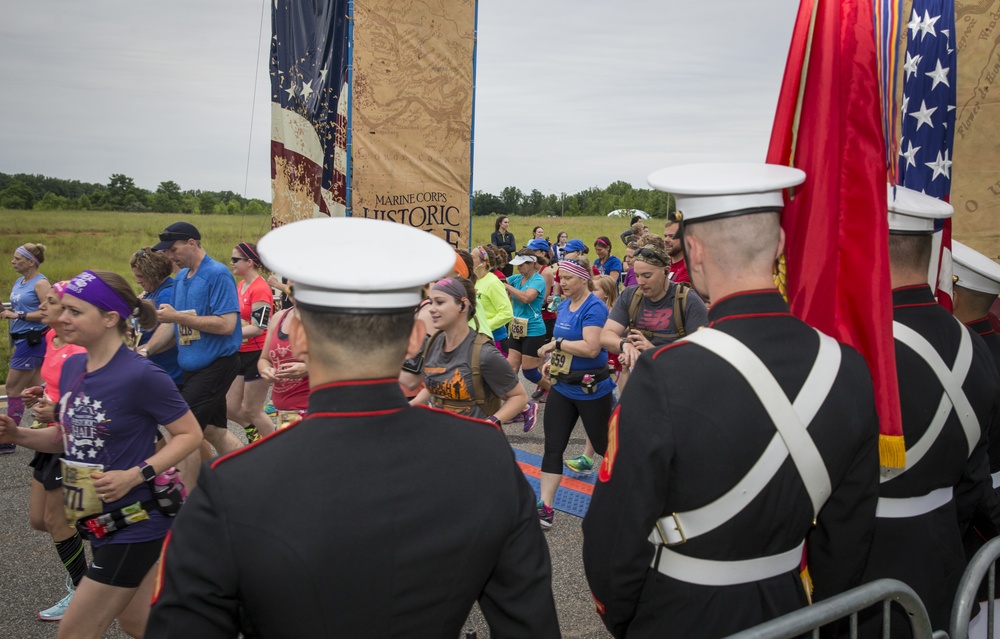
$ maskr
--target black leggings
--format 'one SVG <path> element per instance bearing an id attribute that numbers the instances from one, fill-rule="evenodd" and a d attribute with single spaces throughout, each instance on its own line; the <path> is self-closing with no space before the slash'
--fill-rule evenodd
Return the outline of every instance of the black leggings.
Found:
<path id="1" fill-rule="evenodd" d="M 544 426 L 545 444 L 541 472 L 562 475 L 562 457 L 568 445 L 571 434 L 578 418 L 582 418 L 584 428 L 596 452 L 601 455 L 605 453 L 608 442 L 608 423 L 613 407 L 613 392 L 596 399 L 577 400 L 565 397 L 554 387 L 548 396 L 544 414 Z"/>

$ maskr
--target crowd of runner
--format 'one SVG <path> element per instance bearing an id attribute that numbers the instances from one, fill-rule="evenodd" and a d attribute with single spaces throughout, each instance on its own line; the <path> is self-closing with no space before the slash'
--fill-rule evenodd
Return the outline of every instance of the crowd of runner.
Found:
<path id="1" fill-rule="evenodd" d="M 564 470 L 590 474 L 601 464 L 601 481 L 585 525 L 584 559 L 599 614 L 614 636 L 652 636 L 671 618 L 682 626 L 715 587 L 732 615 L 708 623 L 702 636 L 715 636 L 794 610 L 808 598 L 797 573 L 807 538 L 814 597 L 822 599 L 864 580 L 887 576 L 906 579 L 927 602 L 935 624 L 945 617 L 967 550 L 1000 530 L 1000 446 L 990 446 L 989 429 L 1000 420 L 1000 379 L 992 330 L 982 322 L 1000 287 L 983 264 L 957 283 L 956 314 L 970 331 L 937 307 L 926 284 L 925 228 L 912 223 L 891 241 L 896 318 L 902 347 L 900 381 L 905 423 L 931 461 L 878 487 L 878 422 L 867 368 L 856 352 L 811 329 L 790 316 L 767 271 L 781 249 L 777 222 L 779 203 L 757 211 L 703 210 L 666 224 L 658 235 L 637 218 L 622 235 L 623 258 L 605 235 L 588 243 L 560 231 L 551 244 L 540 227 L 519 247 L 504 216 L 497 219 L 491 243 L 449 255 L 447 268 L 421 284 L 405 358 L 390 379 L 411 405 L 463 418 L 534 429 L 544 402 L 540 492 L 530 512 L 540 531 L 556 525 L 554 503 Z M 7 311 L 12 347 L 7 383 L 7 417 L 0 421 L 0 453 L 20 445 L 34 450 L 29 510 L 31 527 L 49 534 L 67 573 L 67 597 L 38 613 L 39 620 L 61 621 L 60 636 L 100 636 L 115 618 L 131 636 L 170 635 L 149 618 L 155 573 L 174 518 L 187 495 L 199 495 L 201 477 L 245 447 L 264 448 L 305 418 L 361 415 L 338 405 L 317 411 L 310 392 L 340 384 L 315 378 L 322 352 L 351 348 L 328 343 L 332 321 L 348 336 L 354 320 L 381 317 L 343 310 L 342 290 L 268 271 L 269 257 L 251 241 L 233 246 L 228 267 L 209 256 L 194 225 L 179 221 L 132 255 L 128 265 L 141 294 L 114 272 L 91 270 L 52 285 L 40 271 L 47 254 L 43 244 L 18 246 L 11 262 L 18 275 Z M 538 619 L 513 623 L 517 587 L 506 582 L 503 594 L 476 592 L 496 636 L 558 636 L 546 599 Z M 690 511 L 714 506 L 733 485 L 744 483 L 771 437 L 795 463 L 775 462 L 770 476 L 742 504 L 709 526 Z M 808 418 L 795 394 L 813 382 L 819 365 L 825 371 Z M 902 201 L 890 205 L 899 219 L 945 216 Z M 165 608 L 181 604 L 184 573 L 169 573 Z M 746 539 L 728 545 L 719 529 L 742 517 Z M 775 393 L 803 423 L 778 425 Z M 954 372 L 949 349 L 958 349 L 968 372 L 961 380 L 940 377 Z M 587 436 L 584 450 L 567 450 L 578 421 Z M 936 349 L 945 364 L 914 380 Z M 905 563 L 897 549 L 921 550 L 922 564 Z M 725 564 L 753 559 L 756 566 L 734 576 Z M 804 455 L 823 469 L 818 480 L 799 464 Z M 916 517 L 937 536 L 913 539 Z M 785 432 L 806 425 L 808 443 Z M 199 497 L 198 513 L 220 517 Z M 725 430 L 742 419 L 747 429 L 735 435 Z M 243 428 L 244 441 L 228 430 L 230 420 Z M 946 401 L 925 389 L 943 384 Z M 754 375 L 775 384 L 761 392 Z M 712 388 L 728 388 L 728 397 L 715 399 Z M 880 548 L 878 560 L 868 560 L 868 546 Z M 180 564 L 199 559 L 180 550 Z M 499 616 L 518 630 L 505 634 Z"/>

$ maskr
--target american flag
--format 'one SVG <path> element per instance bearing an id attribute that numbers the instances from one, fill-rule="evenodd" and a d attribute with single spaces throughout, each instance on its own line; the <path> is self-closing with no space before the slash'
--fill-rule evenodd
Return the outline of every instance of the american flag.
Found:
<path id="1" fill-rule="evenodd" d="M 914 0 L 908 26 L 908 38 L 905 56 L 903 93 L 901 109 L 902 131 L 899 149 L 899 175 L 901 185 L 946 201 L 950 199 L 952 155 L 955 119 L 956 89 L 955 14 L 954 0 Z M 933 284 L 936 280 L 939 303 L 950 309 L 952 293 L 951 264 L 951 220 L 936 222 L 934 238 L 935 249 L 928 280 Z"/>
<path id="2" fill-rule="evenodd" d="M 297 0 L 272 0 L 272 35 L 270 60 L 272 112 L 271 170 L 275 202 L 274 225 L 316 215 L 343 215 L 346 201 L 347 82 L 349 10 L 347 0 L 331 0 L 327 2 L 301 2 Z"/>

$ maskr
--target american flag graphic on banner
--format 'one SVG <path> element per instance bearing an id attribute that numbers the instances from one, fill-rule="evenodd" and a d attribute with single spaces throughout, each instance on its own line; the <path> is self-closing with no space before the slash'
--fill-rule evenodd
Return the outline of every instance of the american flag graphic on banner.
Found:
<path id="1" fill-rule="evenodd" d="M 315 216 L 345 216 L 347 159 L 346 150 L 348 95 L 347 73 L 348 57 L 348 1 L 332 0 L 316 3 L 293 0 L 274 0 L 272 6 L 272 35 L 270 60 L 272 111 L 271 158 L 273 227 Z"/>
<path id="2" fill-rule="evenodd" d="M 908 27 L 908 38 L 905 56 L 903 94 L 901 109 L 902 131 L 899 149 L 899 175 L 901 185 L 946 201 L 950 199 L 952 154 L 954 135 L 956 95 L 955 10 L 954 0 L 914 0 Z M 934 248 L 929 280 L 932 285 L 936 282 L 938 301 L 950 310 L 952 306 L 951 219 L 935 222 Z"/>

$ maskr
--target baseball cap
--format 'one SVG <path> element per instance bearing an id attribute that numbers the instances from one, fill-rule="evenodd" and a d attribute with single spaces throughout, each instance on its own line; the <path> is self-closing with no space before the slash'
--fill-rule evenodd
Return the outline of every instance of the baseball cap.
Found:
<path id="1" fill-rule="evenodd" d="M 534 238 L 525 246 L 529 249 L 534 250 L 539 250 L 548 251 L 550 247 L 548 242 L 544 239 L 540 238 Z"/>
<path id="2" fill-rule="evenodd" d="M 176 222 L 167 227 L 159 236 L 160 242 L 153 247 L 153 251 L 163 251 L 170 247 L 175 241 L 185 241 L 189 239 L 200 240 L 201 238 L 199 231 L 194 225 L 186 222 Z"/>
<path id="3" fill-rule="evenodd" d="M 589 248 L 587 246 L 582 240 L 578 239 L 570 239 L 567 243 L 563 248 L 564 253 L 567 252 L 582 252 L 586 253 L 589 252 Z"/>

